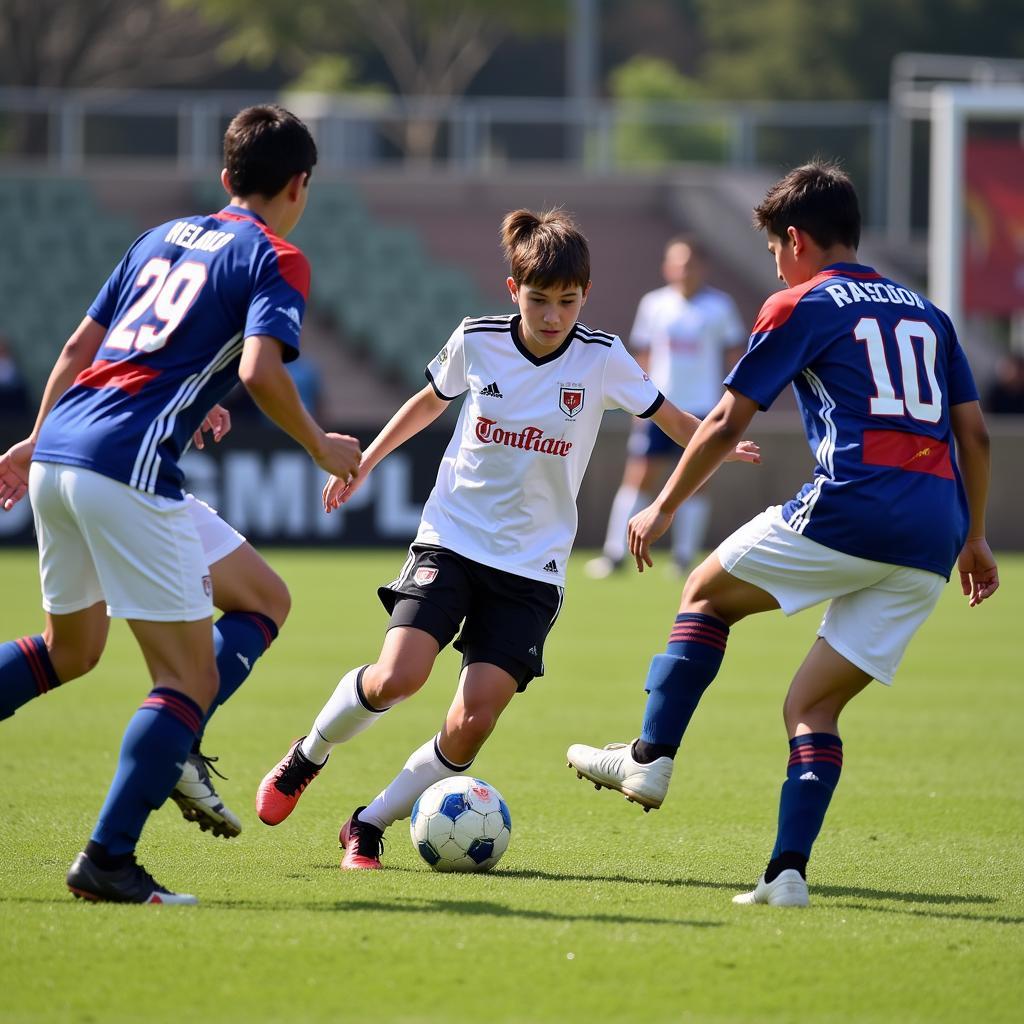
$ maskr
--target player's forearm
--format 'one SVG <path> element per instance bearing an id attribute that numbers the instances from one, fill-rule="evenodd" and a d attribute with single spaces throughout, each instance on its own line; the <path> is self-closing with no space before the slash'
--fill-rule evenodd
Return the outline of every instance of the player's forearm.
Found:
<path id="1" fill-rule="evenodd" d="M 326 435 L 302 404 L 298 391 L 291 377 L 282 365 L 275 367 L 264 365 L 245 372 L 240 368 L 240 379 L 259 408 L 279 427 L 308 452 L 315 462 L 321 457 L 325 447 Z"/>
<path id="2" fill-rule="evenodd" d="M 365 475 L 390 453 L 435 421 L 449 404 L 438 398 L 429 385 L 405 402 L 368 447 L 363 457 L 362 466 Z"/>
<path id="3" fill-rule="evenodd" d="M 986 512 L 990 473 L 990 455 L 988 434 L 981 437 L 973 437 L 962 444 L 958 442 L 957 459 L 968 502 L 969 516 L 968 538 L 983 538 L 986 534 Z"/>
<path id="4" fill-rule="evenodd" d="M 651 418 L 654 423 L 677 444 L 684 447 L 688 444 L 700 425 L 701 420 L 691 414 L 680 409 L 666 399 Z"/>
<path id="5" fill-rule="evenodd" d="M 984 538 L 986 530 L 986 511 L 990 472 L 990 437 L 978 401 L 953 405 L 950 410 L 950 420 L 956 444 L 957 461 L 967 498 L 970 520 L 968 538 Z"/>

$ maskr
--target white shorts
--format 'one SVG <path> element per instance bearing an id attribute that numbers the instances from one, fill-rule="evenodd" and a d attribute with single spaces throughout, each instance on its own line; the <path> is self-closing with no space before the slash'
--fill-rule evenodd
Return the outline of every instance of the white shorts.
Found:
<path id="1" fill-rule="evenodd" d="M 206 563 L 211 566 L 225 557 L 246 542 L 246 538 L 218 515 L 216 510 L 189 492 L 185 496 L 185 504 L 198 534 L 203 548 Z"/>
<path id="2" fill-rule="evenodd" d="M 212 588 L 207 561 L 189 502 L 147 494 L 88 469 L 64 464 L 33 462 L 30 470 L 29 487 L 38 541 L 44 610 L 54 614 L 70 614 L 105 600 L 109 616 L 148 621 L 195 621 L 213 616 Z"/>
<path id="3" fill-rule="evenodd" d="M 736 531 L 718 547 L 716 554 L 725 571 L 771 594 L 787 616 L 829 599 L 830 603 L 818 632 L 840 655 L 881 682 L 889 685 L 912 636 L 932 612 L 946 582 L 941 576 L 925 570 L 873 561 L 839 552 L 792 530 L 783 519 L 781 506 L 772 506 Z"/>

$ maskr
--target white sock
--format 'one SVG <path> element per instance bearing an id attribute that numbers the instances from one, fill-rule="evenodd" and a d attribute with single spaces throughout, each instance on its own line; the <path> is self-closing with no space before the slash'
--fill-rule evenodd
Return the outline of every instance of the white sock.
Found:
<path id="1" fill-rule="evenodd" d="M 711 505 L 709 498 L 697 495 L 684 502 L 677 512 L 672 524 L 672 540 L 673 558 L 681 567 L 688 567 L 703 544 L 705 535 L 710 517 Z"/>
<path id="2" fill-rule="evenodd" d="M 361 698 L 358 682 L 366 665 L 351 670 L 342 677 L 332 695 L 317 716 L 312 727 L 300 746 L 301 753 L 314 764 L 323 764 L 335 745 L 349 740 L 376 722 L 387 709 L 372 709 Z"/>
<path id="3" fill-rule="evenodd" d="M 640 493 L 636 487 L 621 485 L 616 493 L 610 512 L 603 552 L 606 557 L 616 563 L 622 561 L 625 556 L 627 544 L 627 529 L 630 518 L 647 503 L 647 496 Z"/>
<path id="4" fill-rule="evenodd" d="M 359 812 L 359 819 L 384 830 L 396 821 L 409 817 L 416 799 L 433 783 L 465 771 L 473 764 L 457 765 L 445 758 L 438 747 L 438 738 L 434 737 L 412 753 L 402 770 L 392 781 L 364 810 Z"/>

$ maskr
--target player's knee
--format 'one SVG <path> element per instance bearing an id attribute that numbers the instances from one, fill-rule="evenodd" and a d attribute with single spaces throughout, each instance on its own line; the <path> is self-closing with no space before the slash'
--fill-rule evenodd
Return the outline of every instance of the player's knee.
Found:
<path id="1" fill-rule="evenodd" d="M 272 580 L 268 581 L 263 597 L 263 613 L 273 620 L 279 629 L 282 628 L 291 610 L 291 597 L 289 589 L 282 578 L 274 574 Z"/>
<path id="2" fill-rule="evenodd" d="M 424 669 L 413 663 L 404 662 L 399 664 L 374 665 L 367 668 L 363 675 L 361 684 L 364 696 L 374 708 L 383 709 L 390 707 L 415 694 L 424 684 L 429 674 L 429 666 Z"/>
<path id="3" fill-rule="evenodd" d="M 467 707 L 463 706 L 451 712 L 447 724 L 449 733 L 457 736 L 463 748 L 477 750 L 492 732 L 497 722 L 498 713 L 495 709 L 485 706 Z"/>
<path id="4" fill-rule="evenodd" d="M 47 647 L 50 659 L 56 673 L 62 684 L 86 675 L 98 664 L 104 648 L 104 643 L 94 642 L 72 646 L 56 641 Z"/>

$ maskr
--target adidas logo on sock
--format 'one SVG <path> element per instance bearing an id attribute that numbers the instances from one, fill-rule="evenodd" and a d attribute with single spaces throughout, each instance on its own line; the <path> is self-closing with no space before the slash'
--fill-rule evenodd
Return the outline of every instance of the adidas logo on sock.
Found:
<path id="1" fill-rule="evenodd" d="M 503 395 L 495 381 L 484 387 L 479 393 L 481 397 L 503 398 Z"/>
<path id="2" fill-rule="evenodd" d="M 808 771 L 799 777 L 801 781 L 820 781 L 817 775 L 812 771 Z"/>
<path id="3" fill-rule="evenodd" d="M 247 671 L 251 670 L 251 665 L 249 659 L 240 652 L 236 652 L 236 656 L 241 663 L 243 664 Z"/>
<path id="4" fill-rule="evenodd" d="M 558 571 L 557 565 L 554 559 L 552 559 L 543 567 L 545 571 L 555 573 L 559 572 Z"/>

